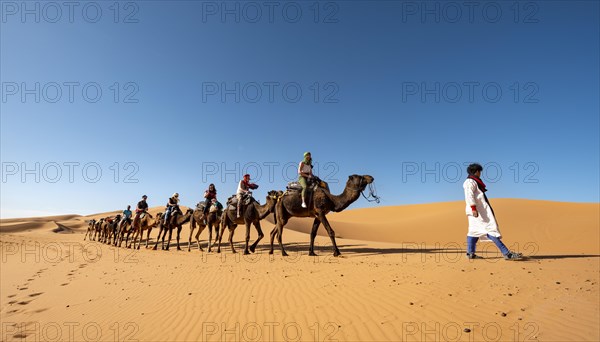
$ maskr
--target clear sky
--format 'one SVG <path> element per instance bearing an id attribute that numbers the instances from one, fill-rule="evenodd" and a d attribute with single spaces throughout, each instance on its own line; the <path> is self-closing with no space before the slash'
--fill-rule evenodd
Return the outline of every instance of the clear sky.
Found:
<path id="1" fill-rule="evenodd" d="M 284 189 L 304 151 L 311 151 L 316 162 L 315 173 L 329 182 L 333 193 L 340 193 L 349 174 L 372 174 L 383 205 L 462 200 L 465 163 L 476 161 L 483 165 L 490 198 L 504 197 L 599 203 L 599 112 L 599 1 L 484 2 L 390 1 L 273 1 L 269 2 L 201 1 L 72 2 L 1 1 L 0 5 L 1 157 L 2 164 L 1 217 L 75 213 L 84 214 L 119 209 L 147 194 L 150 206 L 164 205 L 172 192 L 179 192 L 184 206 L 198 203 L 208 183 L 215 183 L 222 201 L 235 191 L 240 174 L 249 172 L 260 187 L 255 193 L 262 201 L 269 189 Z M 376 206 L 360 198 L 351 208 Z"/>

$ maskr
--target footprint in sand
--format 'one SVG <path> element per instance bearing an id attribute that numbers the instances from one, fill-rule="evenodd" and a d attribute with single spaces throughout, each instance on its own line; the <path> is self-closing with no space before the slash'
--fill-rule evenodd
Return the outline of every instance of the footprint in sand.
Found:
<path id="1" fill-rule="evenodd" d="M 30 303 L 30 301 L 21 301 L 16 304 L 22 305 L 26 305 Z"/>
<path id="2" fill-rule="evenodd" d="M 68 283 L 64 283 L 59 286 L 65 286 L 70 284 Z"/>
<path id="3" fill-rule="evenodd" d="M 10 301 L 7 303 L 11 305 L 14 304 L 18 302 L 15 300 L 11 301 Z"/>
<path id="4" fill-rule="evenodd" d="M 16 296 L 16 294 L 11 294 L 13 295 L 9 295 L 6 297 L 11 298 L 12 298 Z"/>
<path id="5" fill-rule="evenodd" d="M 29 297 L 35 297 L 40 295 L 44 293 L 42 292 L 38 292 L 40 293 L 35 293 L 29 294 Z"/>

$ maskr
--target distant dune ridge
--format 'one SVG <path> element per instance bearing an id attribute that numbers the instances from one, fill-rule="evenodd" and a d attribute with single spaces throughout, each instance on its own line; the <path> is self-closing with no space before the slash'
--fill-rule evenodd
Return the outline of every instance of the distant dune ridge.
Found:
<path id="1" fill-rule="evenodd" d="M 102 331 L 102 340 L 133 339 L 153 341 L 200 340 L 253 340 L 254 332 L 260 332 L 260 341 L 292 339 L 299 333 L 302 341 L 323 340 L 327 337 L 340 340 L 417 341 L 426 339 L 470 341 L 493 340 L 497 330 L 503 340 L 600 341 L 600 203 L 571 203 L 516 199 L 491 199 L 505 243 L 529 256 L 525 261 L 511 262 L 501 259 L 492 243 L 480 243 L 478 247 L 485 260 L 469 261 L 463 257 L 467 227 L 463 201 L 356 209 L 327 215 L 337 236 L 342 258 L 333 258 L 330 241 L 321 225 L 317 239 L 317 258 L 307 256 L 311 219 L 291 219 L 284 229 L 284 241 L 290 257 L 282 258 L 276 243 L 274 255 L 268 256 L 268 234 L 273 227 L 272 216 L 261 222 L 266 236 L 253 256 L 232 255 L 226 243 L 221 254 L 199 252 L 194 245 L 191 252 L 187 252 L 189 225 L 184 225 L 181 238 L 183 251 L 130 250 L 82 240 L 88 220 L 117 215 L 121 210 L 84 216 L 68 215 L 0 220 L 1 271 L 0 282 L 0 312 L 3 322 L 0 340 L 17 341 L 24 336 L 33 340 L 52 340 L 44 334 L 57 325 L 65 340 L 69 336 L 69 322 L 79 322 L 73 332 L 75 340 L 92 339 L 83 327 L 92 325 Z M 236 248 L 243 242 L 246 228 L 238 226 L 235 236 Z M 154 215 L 165 208 L 155 207 L 149 210 Z M 205 248 L 207 235 L 206 230 L 200 237 Z M 154 242 L 158 231 L 154 229 L 151 237 Z M 251 242 L 257 237 L 252 227 Z"/>

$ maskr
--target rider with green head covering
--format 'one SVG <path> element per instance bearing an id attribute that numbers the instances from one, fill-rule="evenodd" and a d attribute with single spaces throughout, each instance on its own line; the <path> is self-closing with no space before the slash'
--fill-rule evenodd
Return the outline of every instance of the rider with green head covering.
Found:
<path id="1" fill-rule="evenodd" d="M 299 163 L 298 172 L 299 176 L 298 181 L 302 187 L 302 207 L 305 208 L 307 207 L 305 201 L 305 195 L 306 189 L 308 185 L 308 180 L 313 177 L 312 168 L 313 167 L 311 153 L 306 151 L 304 154 L 304 159 Z"/>

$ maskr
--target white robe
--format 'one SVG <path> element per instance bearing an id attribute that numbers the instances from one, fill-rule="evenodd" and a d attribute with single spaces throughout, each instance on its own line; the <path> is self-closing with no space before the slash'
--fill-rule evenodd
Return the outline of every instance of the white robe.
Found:
<path id="1" fill-rule="evenodd" d="M 488 234 L 500 238 L 501 236 L 497 222 L 490 206 L 486 201 L 484 197 L 484 193 L 479 189 L 475 180 L 471 179 L 467 179 L 463 184 L 466 204 L 466 214 L 468 218 L 468 224 L 469 224 L 467 236 L 474 237 L 478 237 L 482 240 L 489 240 L 486 235 Z M 473 217 L 471 206 L 476 206 L 478 217 Z"/>

